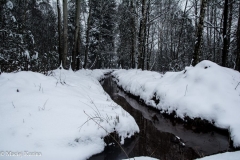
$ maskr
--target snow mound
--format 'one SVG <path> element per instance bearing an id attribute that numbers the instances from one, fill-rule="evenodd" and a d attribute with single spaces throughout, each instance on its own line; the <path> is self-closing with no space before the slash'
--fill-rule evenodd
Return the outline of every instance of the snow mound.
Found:
<path id="1" fill-rule="evenodd" d="M 175 111 L 178 117 L 183 118 L 187 115 L 191 118 L 199 117 L 214 123 L 215 126 L 228 129 L 231 134 L 231 138 L 233 141 L 235 147 L 240 146 L 240 115 L 239 117 L 240 109 L 240 73 L 231 69 L 220 66 L 210 61 L 205 60 L 194 67 L 186 67 L 182 72 L 167 72 L 166 74 L 162 75 L 156 72 L 136 70 L 119 70 L 112 73 L 117 79 L 119 87 L 120 86 L 126 91 L 143 99 L 146 104 L 162 110 L 162 112 L 171 113 Z"/>
<path id="2" fill-rule="evenodd" d="M 207 156 L 203 158 L 197 159 L 200 160 L 239 160 L 240 156 L 240 151 L 236 151 L 238 152 L 228 152 L 214 155 L 210 156 Z"/>
<path id="3" fill-rule="evenodd" d="M 104 75 L 107 74 L 111 73 L 113 71 L 110 69 L 103 69 L 105 70 L 99 69 L 91 70 L 85 69 L 87 70 L 83 69 L 85 70 L 80 70 L 75 73 L 79 74 L 79 73 L 87 76 L 92 77 L 98 80 L 99 81 L 103 80 L 105 77 Z"/>
<path id="4" fill-rule="evenodd" d="M 125 160 L 157 160 L 157 159 L 149 157 L 145 157 L 143 156 L 141 157 L 137 157 L 126 159 L 122 159 Z"/>
<path id="5" fill-rule="evenodd" d="M 32 72 L 2 73 L 0 76 L 0 133 L 1 137 L 0 148 L 0 159 L 18 159 L 21 157 L 28 157 L 31 159 L 68 159 L 73 160 L 86 159 L 95 154 L 103 151 L 105 145 L 103 138 L 112 132 L 116 131 L 119 135 L 123 144 L 126 137 L 130 137 L 136 132 L 140 131 L 133 117 L 112 101 L 110 97 L 103 89 L 97 79 L 102 78 L 104 73 L 109 71 L 94 70 L 92 75 L 86 76 L 87 70 L 83 70 L 76 72 L 58 69 L 51 72 L 49 72 L 50 76 L 46 76 L 42 74 Z"/>

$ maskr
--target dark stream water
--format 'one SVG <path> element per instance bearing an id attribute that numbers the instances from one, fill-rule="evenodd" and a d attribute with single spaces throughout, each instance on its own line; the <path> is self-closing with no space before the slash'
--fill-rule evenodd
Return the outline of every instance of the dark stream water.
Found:
<path id="1" fill-rule="evenodd" d="M 149 156 L 163 160 L 185 160 L 192 159 L 225 151 L 230 150 L 229 145 L 228 137 L 215 131 L 214 130 L 206 133 L 198 132 L 197 133 L 192 129 L 186 128 L 184 124 L 180 123 L 176 123 L 173 119 L 167 118 L 165 117 L 159 112 L 144 105 L 140 103 L 136 100 L 119 89 L 116 84 L 111 77 L 107 77 L 102 84 L 105 91 L 110 95 L 113 100 L 134 117 L 140 129 L 140 133 L 130 139 L 125 141 L 125 143 L 123 147 L 129 157 L 145 156 Z M 117 145 L 115 146 L 107 146 L 103 152 L 92 157 L 88 160 L 116 160 L 124 158 L 128 158 L 126 156 Z"/>

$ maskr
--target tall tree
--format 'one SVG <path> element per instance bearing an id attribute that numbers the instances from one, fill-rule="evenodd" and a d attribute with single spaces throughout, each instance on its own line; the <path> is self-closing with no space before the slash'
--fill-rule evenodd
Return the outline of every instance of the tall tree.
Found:
<path id="1" fill-rule="evenodd" d="M 193 60 L 192 65 L 194 66 L 198 63 L 200 58 L 199 58 L 201 50 L 202 37 L 203 33 L 203 28 L 205 13 L 205 9 L 207 2 L 207 0 L 202 0 L 201 2 L 200 15 L 198 24 L 197 28 L 197 32 L 196 37 L 195 46 L 193 56 Z"/>
<path id="2" fill-rule="evenodd" d="M 63 49 L 62 58 L 62 62 L 63 68 L 66 68 L 66 63 L 68 51 L 68 15 L 67 0 L 63 0 L 63 24 L 64 22 L 63 29 Z"/>
<path id="3" fill-rule="evenodd" d="M 61 38 L 62 34 L 62 22 L 61 11 L 60 4 L 60 0 L 57 0 L 57 6 L 58 20 L 58 45 L 59 59 L 59 65 L 62 61 L 62 36 Z"/>
<path id="4" fill-rule="evenodd" d="M 138 46 L 138 68 L 144 69 L 144 58 L 145 54 L 144 50 L 145 44 L 146 26 L 147 18 L 147 1 L 149 0 L 142 0 L 141 4 L 142 6 L 142 11 L 141 9 L 142 14 L 141 16 L 139 32 L 138 43 L 139 43 Z"/>
<path id="5" fill-rule="evenodd" d="M 88 56 L 89 48 L 89 39 L 90 25 L 92 14 L 92 9 L 91 0 L 89 0 L 88 4 L 89 2 L 89 14 L 87 19 L 87 23 L 86 36 L 86 43 L 85 52 L 84 63 L 83 68 L 86 69 L 87 67 Z"/>
<path id="6" fill-rule="evenodd" d="M 237 54 L 236 62 L 235 66 L 236 64 L 235 69 L 238 70 L 240 73 L 240 2 L 239 4 L 239 9 L 238 13 L 239 11 L 238 16 L 238 22 L 236 35 L 237 43 L 237 48 L 236 50 Z"/>
<path id="7" fill-rule="evenodd" d="M 116 9 L 116 4 L 115 0 L 91 0 L 92 9 L 90 25 L 91 26 L 89 34 L 90 38 L 89 47 L 89 58 L 92 63 L 90 67 L 91 68 L 105 68 L 111 66 L 112 62 L 111 60 L 112 55 L 114 52 L 114 39 L 115 31 L 114 33 L 116 23 L 115 22 Z"/>
<path id="8" fill-rule="evenodd" d="M 117 51 L 118 61 L 118 66 L 120 66 L 124 68 L 132 68 L 133 64 L 135 63 L 134 60 L 135 45 L 134 38 L 135 40 L 134 35 L 136 31 L 137 33 L 136 29 L 132 29 L 135 27 L 134 18 L 133 0 L 131 0 L 130 5 L 128 0 L 124 0 L 118 7 L 118 15 L 119 19 L 118 24 L 118 35 L 119 33 L 118 42 L 118 47 Z M 130 16 L 129 14 L 130 12 Z"/>
<path id="9" fill-rule="evenodd" d="M 226 0 L 225 1 L 224 7 L 223 18 L 224 16 L 223 21 L 223 42 L 222 57 L 222 66 L 226 67 L 227 66 L 228 50 L 228 45 L 227 32 L 228 16 L 228 8 L 229 4 L 227 3 L 230 1 Z"/>
<path id="10" fill-rule="evenodd" d="M 131 20 L 131 67 L 134 68 L 135 68 L 135 63 L 136 47 L 136 29 L 135 14 L 135 9 L 134 0 L 131 0 L 130 9 L 131 16 L 130 14 Z"/>
<path id="11" fill-rule="evenodd" d="M 75 70 L 76 68 L 76 61 L 77 47 L 81 47 L 79 46 L 78 45 L 78 39 L 80 27 L 80 5 L 81 1 L 80 0 L 76 0 L 76 9 L 75 24 L 75 29 L 74 38 L 74 42 L 73 46 L 74 44 L 72 55 L 72 69 Z"/>

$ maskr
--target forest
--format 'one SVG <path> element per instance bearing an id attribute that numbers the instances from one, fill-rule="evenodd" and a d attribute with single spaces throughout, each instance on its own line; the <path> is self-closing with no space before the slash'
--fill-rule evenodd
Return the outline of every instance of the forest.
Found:
<path id="1" fill-rule="evenodd" d="M 240 71 L 240 4 L 238 0 L 164 0 L 79 0 L 35 0 L 31 1 L 25 0 L 1 0 L 0 5 L 0 68 L 2 72 L 33 71 L 44 73 L 50 70 L 57 68 L 61 64 L 65 69 L 72 68 L 73 70 L 86 69 L 122 68 L 126 69 L 133 68 L 139 68 L 143 70 L 149 70 L 161 72 L 172 71 L 179 71 L 190 65 L 194 66 L 199 62 L 203 60 L 209 60 L 222 66 L 231 68 Z"/>
<path id="2" fill-rule="evenodd" d="M 0 160 L 17 159 L 45 160 L 50 159 L 64 160 L 68 159 L 75 160 L 160 160 L 191 159 L 212 160 L 237 160 L 240 156 L 240 13 L 240 0 L 234 0 L 0 0 Z"/>

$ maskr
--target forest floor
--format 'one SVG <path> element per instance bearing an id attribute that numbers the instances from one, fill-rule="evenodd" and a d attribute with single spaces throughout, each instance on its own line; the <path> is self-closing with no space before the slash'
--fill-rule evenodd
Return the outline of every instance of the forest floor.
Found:
<path id="1" fill-rule="evenodd" d="M 49 72 L 48 76 L 39 73 L 29 72 L 7 73 L 1 73 L 0 78 L 0 159 L 19 159 L 19 157 L 31 159 L 86 159 L 95 154 L 103 151 L 105 146 L 104 137 L 112 133 L 116 133 L 121 137 L 119 143 L 123 144 L 125 138 L 130 137 L 139 131 L 139 128 L 131 115 L 110 99 L 110 96 L 104 91 L 99 81 L 104 78 L 104 74 L 108 73 L 112 70 L 82 70 L 75 72 L 68 70 L 59 69 Z M 234 146 L 239 148 L 240 144 L 240 119 L 239 115 L 240 111 L 240 73 L 231 69 L 221 67 L 216 64 L 209 61 L 203 61 L 194 67 L 186 67 L 186 69 L 180 72 L 169 72 L 162 74 L 155 72 L 136 70 L 116 70 L 112 74 L 117 80 L 118 85 L 127 92 L 140 97 L 146 105 L 157 108 L 163 113 L 169 114 L 174 113 L 176 117 L 184 119 L 187 115 L 191 119 L 200 118 L 208 121 L 217 127 L 221 128 L 228 129 Z M 205 159 L 239 159 L 240 155 L 240 151 L 205 157 Z M 147 159 L 152 159 L 149 157 L 139 157 L 138 160 Z"/>
<path id="2" fill-rule="evenodd" d="M 133 117 L 130 115 L 118 105 L 112 101 L 108 94 L 106 94 L 99 82 L 104 77 L 104 73 L 110 72 L 107 70 L 83 70 L 76 72 L 58 69 L 48 73 L 48 76 L 38 73 L 31 72 L 3 73 L 0 76 L 0 153 L 1 151 L 0 159 L 4 160 L 13 159 L 59 159 L 67 160 L 65 159 L 78 160 L 85 159 L 104 150 L 105 145 L 104 141 L 104 137 L 111 133 L 115 132 L 122 138 L 118 141 L 123 144 L 126 137 L 131 137 L 136 132 L 140 131 Z"/>

